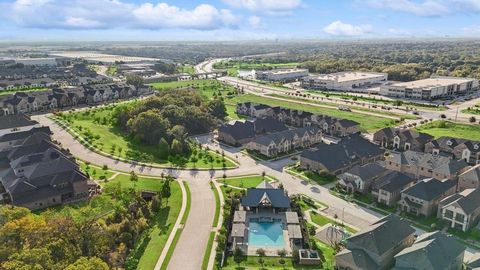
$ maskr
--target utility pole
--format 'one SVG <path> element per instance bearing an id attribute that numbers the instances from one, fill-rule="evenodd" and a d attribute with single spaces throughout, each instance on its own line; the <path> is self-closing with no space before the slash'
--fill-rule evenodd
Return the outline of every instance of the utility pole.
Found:
<path id="1" fill-rule="evenodd" d="M 455 123 L 457 120 L 459 108 L 458 105 L 456 110 Z"/>

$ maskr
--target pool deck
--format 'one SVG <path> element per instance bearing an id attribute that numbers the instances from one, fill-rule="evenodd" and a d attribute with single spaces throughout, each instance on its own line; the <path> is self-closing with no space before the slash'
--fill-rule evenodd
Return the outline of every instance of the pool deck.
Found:
<path id="1" fill-rule="evenodd" d="M 265 250 L 266 256 L 278 256 L 278 251 L 285 249 L 284 250 L 288 253 L 286 254 L 291 254 L 292 250 L 286 224 L 286 219 L 284 213 L 253 213 L 249 212 L 246 219 L 247 221 L 247 228 L 249 228 L 250 223 L 250 219 L 265 218 L 269 218 L 281 220 L 284 245 L 283 247 L 254 246 L 248 245 L 247 250 L 247 255 L 251 256 L 252 255 L 257 255 L 257 250 L 261 248 L 261 249 Z M 248 243 L 248 238 L 247 241 Z"/>

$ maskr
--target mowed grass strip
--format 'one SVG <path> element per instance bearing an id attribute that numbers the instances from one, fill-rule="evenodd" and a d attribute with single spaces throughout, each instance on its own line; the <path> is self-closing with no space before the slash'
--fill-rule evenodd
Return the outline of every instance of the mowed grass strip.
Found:
<path id="1" fill-rule="evenodd" d="M 258 96 L 251 94 L 245 94 L 247 95 L 238 96 L 230 99 L 226 99 L 226 102 L 231 105 L 235 105 L 238 103 L 249 102 L 260 103 L 272 106 L 280 106 L 285 108 L 301 110 L 317 114 L 326 115 L 334 117 L 352 120 L 358 122 L 363 130 L 369 132 L 373 132 L 385 127 L 390 127 L 395 125 L 395 121 L 392 119 L 369 115 L 362 114 L 354 112 L 347 112 L 336 109 L 323 108 L 314 105 L 302 104 L 281 100 L 272 99 L 267 97 Z"/>
<path id="2" fill-rule="evenodd" d="M 219 178 L 218 182 L 227 184 L 228 185 L 240 188 L 253 188 L 259 185 L 263 180 L 262 176 L 258 175 L 253 175 L 249 176 L 245 176 L 232 178 L 220 179 Z"/>
<path id="3" fill-rule="evenodd" d="M 480 141 L 480 125 L 474 125 L 455 123 L 448 121 L 442 120 L 439 120 L 420 126 L 416 128 L 417 131 L 426 133 L 431 135 L 437 138 L 444 136 L 448 136 L 458 138 Z"/>

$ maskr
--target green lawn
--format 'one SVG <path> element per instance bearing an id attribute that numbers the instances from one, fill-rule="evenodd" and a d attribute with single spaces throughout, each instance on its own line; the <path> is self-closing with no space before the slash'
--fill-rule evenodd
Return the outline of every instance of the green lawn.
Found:
<path id="1" fill-rule="evenodd" d="M 236 113 L 236 106 L 231 104 L 226 104 L 227 113 L 228 115 L 227 117 L 231 120 L 247 119 L 249 117 L 241 115 L 240 115 Z"/>
<path id="2" fill-rule="evenodd" d="M 339 226 L 345 227 L 345 229 L 351 233 L 355 233 L 357 231 L 356 230 L 346 225 L 342 225 L 341 222 L 341 220 L 336 221 L 326 216 L 319 214 L 315 212 L 311 212 L 311 218 L 314 223 L 320 226 L 323 226 L 327 224 L 335 224 Z"/>
<path id="3" fill-rule="evenodd" d="M 246 176 L 231 178 L 222 179 L 218 179 L 219 184 L 220 183 L 225 183 L 232 186 L 242 188 L 253 188 L 259 185 L 263 180 L 262 176 L 258 175 L 252 175 L 250 176 Z"/>
<path id="4" fill-rule="evenodd" d="M 0 91 L 0 96 L 11 94 L 13 94 L 17 92 L 26 92 L 24 93 L 40 91 L 49 90 L 49 88 L 43 87 L 31 87 L 29 88 L 16 88 L 5 90 Z"/>
<path id="5" fill-rule="evenodd" d="M 297 166 L 293 166 L 285 168 L 285 171 L 290 174 L 296 176 L 298 176 L 303 179 L 314 182 L 320 185 L 323 185 L 331 183 L 337 180 L 336 176 L 334 175 L 325 174 L 321 174 L 314 172 L 301 169 L 296 165 Z"/>
<path id="6" fill-rule="evenodd" d="M 346 105 L 350 108 L 354 110 L 370 113 L 374 113 L 387 116 L 408 119 L 417 119 L 417 117 L 412 115 L 395 113 L 389 111 L 370 109 L 366 107 L 358 106 Z M 299 97 L 290 96 L 282 94 L 268 94 L 268 96 L 277 97 L 286 99 L 295 100 L 317 104 L 321 105 L 337 107 L 341 105 L 331 102 L 320 101 L 316 100 L 315 101 L 310 99 Z"/>
<path id="7" fill-rule="evenodd" d="M 209 238 L 207 244 L 207 248 L 206 246 L 205 252 L 202 263 L 202 270 L 206 270 L 208 266 L 209 260 L 211 253 L 213 243 L 215 239 L 215 232 L 210 232 Z"/>
<path id="8" fill-rule="evenodd" d="M 189 75 L 194 75 L 195 73 L 195 71 L 194 66 L 193 66 L 189 64 L 184 64 L 179 68 L 179 72 L 184 73 L 191 74 Z"/>
<path id="9" fill-rule="evenodd" d="M 239 96 L 230 99 L 226 99 L 226 103 L 232 105 L 236 105 L 236 103 L 246 102 L 251 101 L 249 102 L 260 103 L 272 106 L 279 106 L 292 109 L 297 109 L 314 113 L 319 114 L 340 118 L 352 120 L 358 122 L 364 131 L 373 132 L 379 129 L 386 127 L 394 126 L 395 122 L 393 119 L 383 118 L 376 116 L 367 115 L 363 115 L 358 113 L 341 111 L 336 109 L 321 108 L 317 106 L 304 104 L 300 104 L 287 101 L 277 100 L 272 99 L 265 97 L 258 96 L 251 94 Z"/>
<path id="10" fill-rule="evenodd" d="M 201 169 L 214 168 L 222 168 L 224 162 L 226 167 L 230 168 L 236 165 L 228 159 L 223 162 L 221 155 L 202 149 L 195 148 L 191 153 L 182 160 L 178 159 L 172 163 L 168 161 L 168 157 L 159 157 L 158 152 L 156 148 L 142 143 L 128 136 L 121 130 L 110 123 L 111 116 L 114 106 L 110 105 L 111 106 L 90 110 L 88 114 L 84 112 L 75 112 L 69 113 L 71 122 L 67 125 L 79 134 L 97 149 L 113 156 L 145 163 L 150 163 L 165 166 L 179 166 L 189 168 L 197 168 Z"/>
<path id="11" fill-rule="evenodd" d="M 334 249 L 330 246 L 320 241 L 315 241 L 316 248 L 321 252 L 320 256 L 322 257 L 323 265 L 322 264 L 323 269 L 334 269 L 335 253 Z"/>
<path id="12" fill-rule="evenodd" d="M 480 125 L 472 125 L 455 123 L 443 120 L 438 120 L 433 122 L 420 126 L 416 128 L 417 131 L 426 133 L 431 135 L 437 138 L 444 136 L 449 136 L 458 138 L 462 138 L 472 140 L 480 140 Z"/>
<path id="13" fill-rule="evenodd" d="M 114 199 L 107 195 L 100 195 L 102 196 L 97 196 L 89 200 L 76 203 L 72 204 L 62 205 L 51 207 L 38 211 L 37 213 L 44 216 L 48 218 L 66 217 L 70 217 L 76 222 L 81 223 L 85 221 L 90 220 L 94 218 L 98 218 L 109 213 L 117 207 L 121 207 L 121 202 Z"/>
<path id="14" fill-rule="evenodd" d="M 174 226 L 176 220 L 180 212 L 182 201 L 182 195 L 180 185 L 174 180 L 171 185 L 171 196 L 168 200 L 168 204 L 165 199 L 162 200 L 162 204 L 166 204 L 166 207 L 163 207 L 157 215 L 155 219 L 153 227 L 149 230 L 141 244 L 137 246 L 137 250 L 144 250 L 141 255 L 137 269 L 153 269 L 159 257 Z M 143 182 L 139 179 L 138 183 Z M 161 181 L 158 181 L 160 186 Z"/>
<path id="15" fill-rule="evenodd" d="M 213 220 L 212 227 L 216 227 L 219 219 L 221 207 L 221 203 L 219 194 L 213 183 L 214 182 L 210 182 L 210 185 L 215 198 L 215 205 L 216 205 L 214 218 Z"/>
<path id="16" fill-rule="evenodd" d="M 232 86 L 213 79 L 199 79 L 201 80 L 178 81 L 166 82 L 162 82 L 149 84 L 155 89 L 160 91 L 173 89 L 178 88 L 182 88 L 189 87 L 198 90 L 201 95 L 207 100 L 211 99 L 216 95 L 220 97 L 225 97 L 235 94 L 235 90 Z"/>
<path id="17" fill-rule="evenodd" d="M 106 187 L 111 186 L 117 183 L 119 183 L 125 188 L 134 188 L 138 190 L 146 190 L 153 191 L 157 192 L 161 190 L 162 184 L 162 180 L 158 178 L 148 178 L 140 176 L 138 177 L 138 181 L 135 182 L 130 180 L 130 175 L 124 174 L 118 174 L 114 179 L 110 180 L 103 185 Z"/>
<path id="18" fill-rule="evenodd" d="M 94 179 L 99 180 L 109 179 L 111 177 L 116 173 L 107 169 L 105 171 L 104 168 L 96 165 L 88 164 L 82 161 L 77 160 L 77 162 L 80 166 L 81 171 L 85 173 L 88 173 L 89 176 Z"/>
<path id="19" fill-rule="evenodd" d="M 185 190 L 186 192 L 187 202 L 184 215 L 183 216 L 181 220 L 180 224 L 185 224 L 188 218 L 188 214 L 190 210 L 191 206 L 191 193 L 188 185 L 185 181 L 184 183 Z"/>

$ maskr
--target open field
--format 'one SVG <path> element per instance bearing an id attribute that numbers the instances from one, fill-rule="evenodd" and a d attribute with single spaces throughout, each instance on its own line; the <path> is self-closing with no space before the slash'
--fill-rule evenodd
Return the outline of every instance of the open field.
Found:
<path id="1" fill-rule="evenodd" d="M 226 103 L 231 105 L 235 105 L 240 102 L 249 102 L 261 103 L 266 104 L 272 106 L 281 106 L 287 108 L 304 110 L 310 112 L 317 114 L 321 114 L 339 118 L 349 119 L 360 123 L 361 128 L 365 131 L 372 132 L 385 127 L 390 127 L 395 125 L 395 121 L 391 119 L 368 115 L 363 115 L 358 113 L 341 111 L 336 109 L 321 108 L 317 106 L 304 104 L 297 104 L 287 101 L 275 100 L 264 97 L 258 96 L 251 94 L 246 95 L 238 96 L 230 99 L 226 99 Z"/>
<path id="2" fill-rule="evenodd" d="M 370 109 L 365 107 L 352 105 L 345 105 L 341 104 L 344 106 L 347 106 L 353 110 L 355 110 L 370 113 L 374 113 L 383 115 L 393 117 L 408 119 L 417 119 L 417 117 L 413 115 L 409 114 L 403 114 L 395 113 L 390 111 L 382 110 Z M 313 100 L 306 98 L 290 96 L 286 95 L 276 94 L 267 94 L 270 96 L 282 98 L 287 99 L 295 100 L 312 103 L 313 104 L 317 104 L 321 105 L 337 107 L 341 105 L 340 104 L 329 102 Z"/>
<path id="3" fill-rule="evenodd" d="M 353 95 L 344 93 L 337 91 L 332 91 L 310 90 L 305 90 L 305 92 L 318 96 L 329 97 L 337 97 L 345 100 L 360 101 L 368 102 L 378 104 L 383 104 L 393 106 L 397 104 L 401 104 L 401 106 L 405 106 L 411 108 L 430 110 L 442 111 L 447 109 L 447 107 L 439 105 L 440 106 L 418 103 L 414 102 L 400 101 L 400 103 L 397 101 L 386 99 L 380 96 L 371 95 L 366 97 L 367 96 Z"/>
<path id="4" fill-rule="evenodd" d="M 172 156 L 159 157 L 158 152 L 156 148 L 142 143 L 129 136 L 111 123 L 112 114 L 114 106 L 109 106 L 98 109 L 94 109 L 87 112 L 75 112 L 67 114 L 69 121 L 68 126 L 97 149 L 113 156 L 140 162 L 156 164 L 162 166 L 175 166 L 204 169 L 213 168 L 223 168 L 223 158 L 218 154 L 205 149 L 194 148 L 189 155 L 181 158 L 178 157 L 174 160 Z M 225 167 L 231 167 L 235 166 L 232 161 L 225 159 Z"/>
<path id="5" fill-rule="evenodd" d="M 480 125 L 472 125 L 456 123 L 451 122 L 443 120 L 439 120 L 417 127 L 416 130 L 420 132 L 428 133 L 436 138 L 444 136 L 448 136 L 467 139 L 480 141 Z"/>

